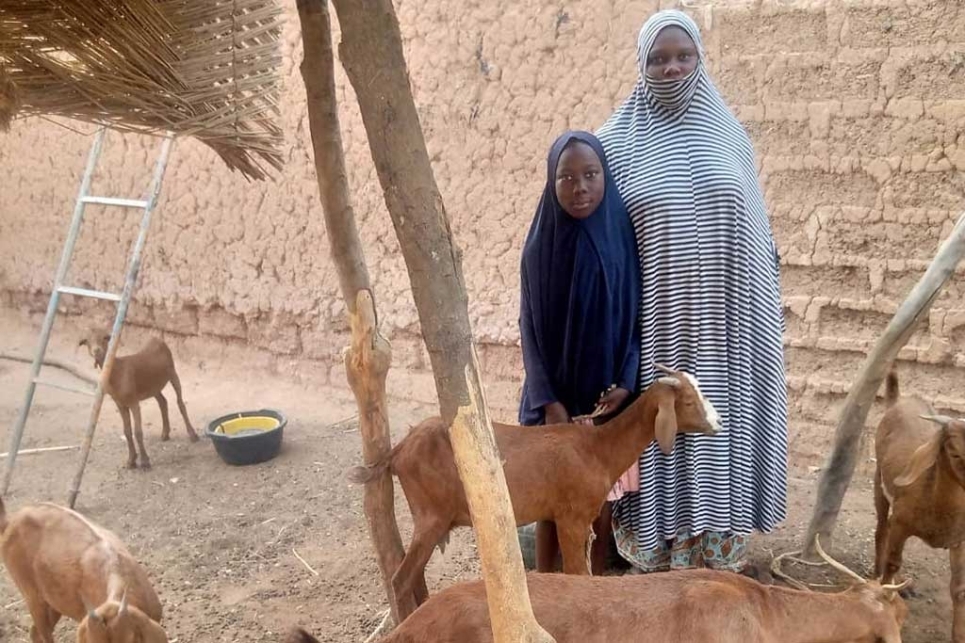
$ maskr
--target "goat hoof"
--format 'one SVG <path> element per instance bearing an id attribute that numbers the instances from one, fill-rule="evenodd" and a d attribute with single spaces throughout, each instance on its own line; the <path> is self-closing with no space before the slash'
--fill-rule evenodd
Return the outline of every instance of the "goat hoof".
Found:
<path id="1" fill-rule="evenodd" d="M 161 441 L 164 442 L 170 441 L 170 439 L 171 439 L 169 434 L 162 434 L 161 437 Z"/>
<path id="2" fill-rule="evenodd" d="M 150 470 L 152 466 L 150 461 L 149 460 L 145 460 L 141 462 L 140 467 L 143 470 Z"/>
<path id="3" fill-rule="evenodd" d="M 131 470 L 136 469 L 137 465 L 136 461 L 132 460 L 126 463 L 125 468 Z"/>
<path id="4" fill-rule="evenodd" d="M 191 433 L 193 434 L 190 434 L 189 438 L 192 443 L 196 443 L 200 440 L 199 436 L 195 433 Z"/>

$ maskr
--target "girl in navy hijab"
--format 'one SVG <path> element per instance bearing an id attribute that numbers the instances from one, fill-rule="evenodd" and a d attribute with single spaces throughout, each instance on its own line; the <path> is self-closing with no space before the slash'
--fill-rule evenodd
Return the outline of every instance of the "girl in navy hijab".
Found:
<path id="1" fill-rule="evenodd" d="M 521 271 L 521 299 L 520 328 L 524 363 L 526 374 L 519 414 L 521 425 L 565 423 L 600 408 L 606 417 L 620 410 L 635 390 L 639 364 L 639 337 L 637 329 L 640 272 L 634 230 L 608 167 L 602 145 L 593 134 L 575 130 L 559 136 L 549 151 L 547 182 L 523 249 Z M 554 523 L 538 523 L 536 536 L 537 570 L 546 572 L 554 569 L 558 545 Z M 594 526 L 597 537 L 592 555 L 593 574 L 602 573 L 611 530 L 608 503 Z"/>

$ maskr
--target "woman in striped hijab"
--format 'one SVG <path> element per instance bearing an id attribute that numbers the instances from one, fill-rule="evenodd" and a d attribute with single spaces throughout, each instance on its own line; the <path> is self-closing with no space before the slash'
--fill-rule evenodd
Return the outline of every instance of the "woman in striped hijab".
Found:
<path id="1" fill-rule="evenodd" d="M 640 571 L 702 567 L 746 571 L 746 537 L 753 531 L 769 531 L 786 516 L 787 401 L 782 340 L 784 321 L 780 297 L 778 257 L 755 168 L 753 149 L 745 131 L 729 110 L 707 73 L 699 30 L 691 18 L 678 11 L 660 11 L 643 26 L 638 39 L 639 79 L 634 91 L 598 132 L 634 227 L 641 267 L 640 334 L 640 390 L 656 378 L 654 362 L 694 373 L 721 416 L 720 436 L 680 434 L 670 457 L 651 445 L 640 457 L 640 490 L 624 497 L 614 509 L 614 529 L 620 553 Z"/>

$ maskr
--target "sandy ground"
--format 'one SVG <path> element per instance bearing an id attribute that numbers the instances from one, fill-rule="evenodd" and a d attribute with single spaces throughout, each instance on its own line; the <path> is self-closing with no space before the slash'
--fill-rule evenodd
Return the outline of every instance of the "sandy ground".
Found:
<path id="1" fill-rule="evenodd" d="M 106 402 L 76 509 L 119 535 L 146 567 L 164 604 L 164 624 L 172 643 L 227 643 L 243 641 L 281 641 L 283 631 L 297 623 L 310 628 L 321 641 L 360 642 L 375 628 L 386 606 L 361 510 L 361 490 L 344 480 L 345 471 L 359 462 L 360 442 L 354 419 L 354 402 L 346 390 L 322 388 L 246 370 L 240 362 L 179 366 L 189 413 L 200 433 L 209 420 L 230 411 L 267 407 L 281 409 L 289 418 L 281 454 L 271 462 L 247 467 L 229 467 L 218 458 L 209 440 L 189 444 L 171 394 L 172 441 L 160 442 L 160 416 L 153 402 L 142 404 L 146 443 L 154 465 L 150 471 L 125 471 L 126 449 L 116 408 Z M 950 633 L 947 556 L 913 540 L 905 551 L 906 571 L 916 579 L 916 596 L 908 600 L 911 614 L 903 632 L 906 643 L 921 643 L 948 640 Z M 51 389 L 39 390 L 22 448 L 79 444 L 88 413 L 88 398 Z M 20 457 L 7 503 L 10 510 L 36 501 L 64 502 L 77 462 L 78 451 Z M 874 520 L 869 468 L 865 465 L 847 498 L 837 534 L 835 555 L 856 570 L 870 574 Z M 753 556 L 759 563 L 797 546 L 810 511 L 817 473 L 792 463 L 789 484 L 789 519 L 772 534 L 752 539 Z M 456 531 L 445 555 L 435 554 L 427 571 L 431 591 L 479 575 L 471 531 Z M 8 576 L 0 573 L 0 642 L 28 643 L 30 618 Z M 0 360 L 0 425 L 3 436 L 12 425 L 26 385 L 27 365 Z M 33 346 L 37 330 L 0 318 L 0 351 Z M 416 421 L 433 409 L 392 399 L 390 418 L 396 440 Z M 54 342 L 50 354 L 90 367 L 69 344 Z M 397 515 L 407 542 L 411 520 L 397 487 Z M 74 624 L 62 621 L 57 632 L 57 642 L 73 641 Z M 318 573 L 313 575 L 294 555 L 294 550 Z"/>

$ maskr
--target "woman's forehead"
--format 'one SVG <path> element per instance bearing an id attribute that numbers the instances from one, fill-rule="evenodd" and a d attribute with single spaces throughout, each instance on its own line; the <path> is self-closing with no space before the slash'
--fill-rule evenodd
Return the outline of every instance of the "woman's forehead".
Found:
<path id="1" fill-rule="evenodd" d="M 638 38 L 638 56 L 642 59 L 649 55 L 658 37 L 668 29 L 675 27 L 674 31 L 679 30 L 688 36 L 696 48 L 699 56 L 703 58 L 703 49 L 699 30 L 695 22 L 688 15 L 676 10 L 660 11 L 650 18 L 641 29 Z"/>

